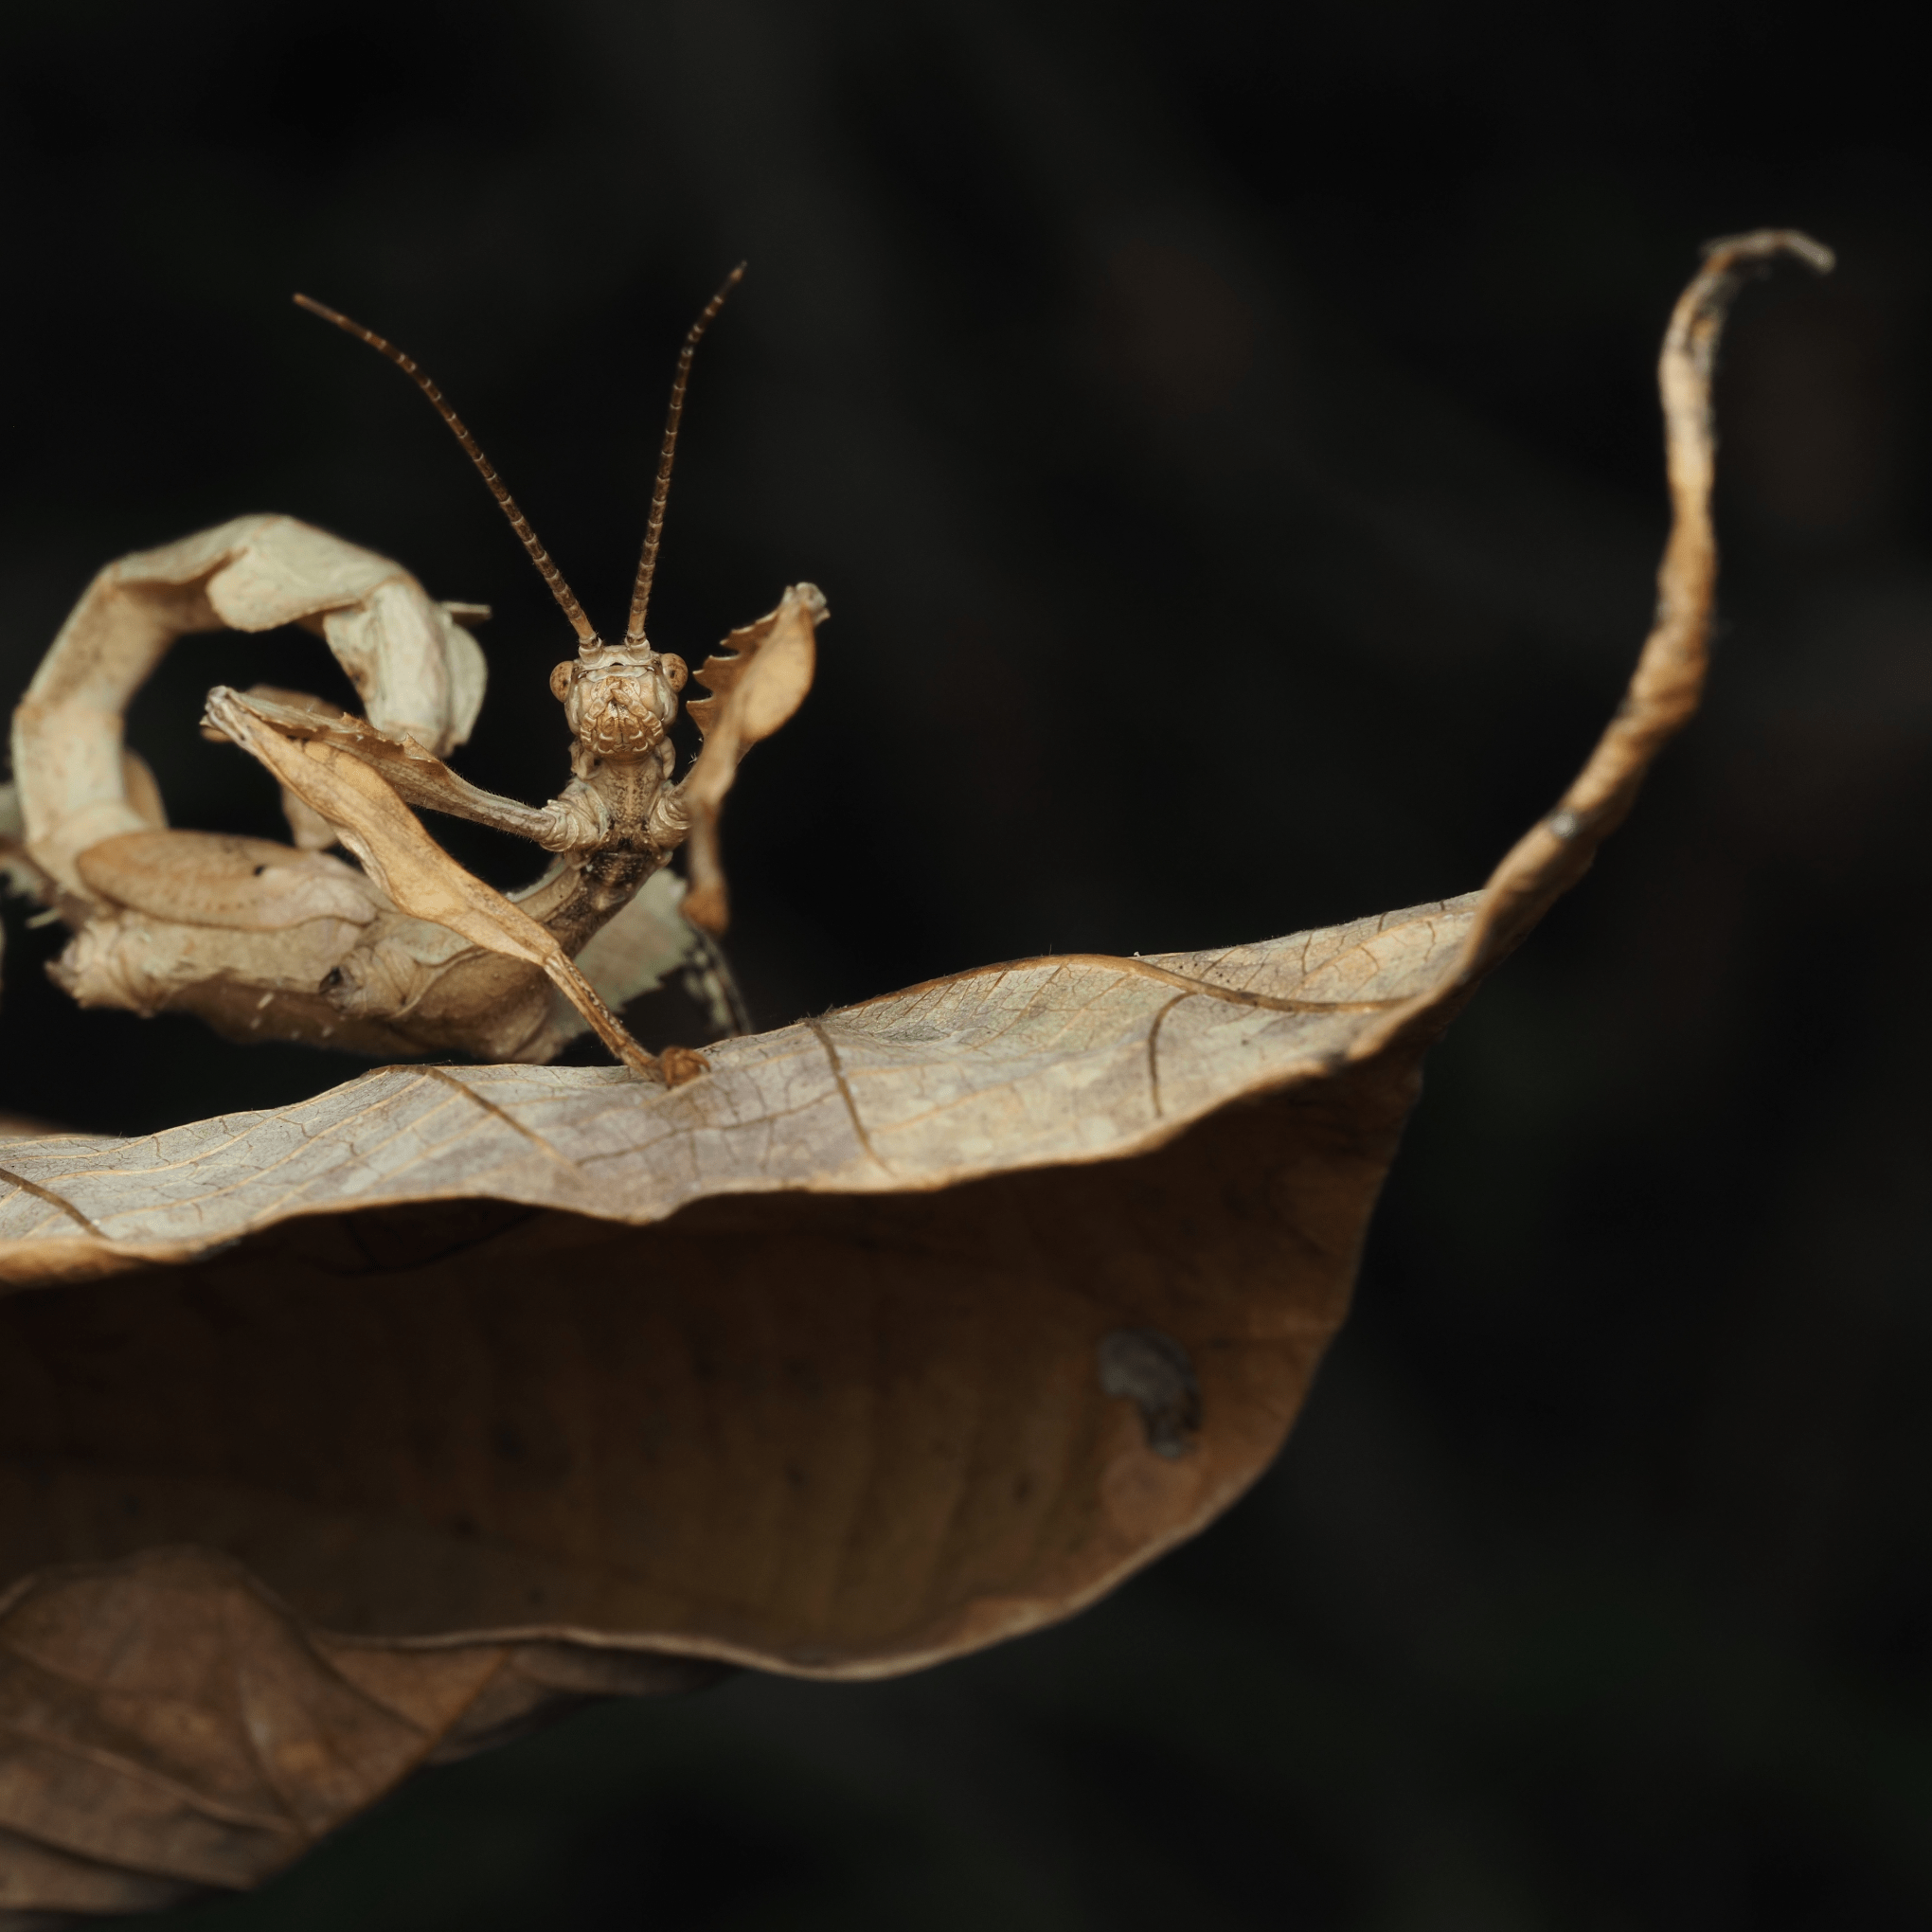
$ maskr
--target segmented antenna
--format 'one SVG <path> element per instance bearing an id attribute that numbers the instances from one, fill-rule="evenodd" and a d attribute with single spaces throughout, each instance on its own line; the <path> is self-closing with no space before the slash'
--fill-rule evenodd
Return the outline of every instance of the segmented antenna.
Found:
<path id="1" fill-rule="evenodd" d="M 596 647 L 601 642 L 571 590 L 479 446 L 433 382 L 411 358 L 384 338 L 343 314 L 297 292 L 293 298 L 298 306 L 355 336 L 393 363 L 416 383 L 467 453 L 510 524 L 578 636 L 581 651 Z M 664 474 L 669 475 L 668 449 Z"/>
<path id="2" fill-rule="evenodd" d="M 625 642 L 629 647 L 645 644 L 645 617 L 657 557 L 682 407 L 695 349 L 706 331 L 745 272 L 746 264 L 742 261 L 729 275 L 691 326 L 680 353 L 670 402 L 645 539 L 633 595 Z"/>

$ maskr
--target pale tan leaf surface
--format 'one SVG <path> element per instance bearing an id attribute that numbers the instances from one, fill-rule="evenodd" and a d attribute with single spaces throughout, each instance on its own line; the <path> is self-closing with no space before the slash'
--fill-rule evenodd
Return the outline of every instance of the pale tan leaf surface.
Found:
<path id="1" fill-rule="evenodd" d="M 640 1084 L 618 1068 L 536 1066 L 380 1069 L 286 1111 L 195 1122 L 139 1141 L 11 1152 L 0 1193 L 0 1284 L 139 1261 L 180 1261 L 295 1214 L 476 1195 L 645 1224 L 711 1194 L 793 1190 L 873 1193 L 940 1188 L 1027 1166 L 1114 1159 L 1149 1148 L 1230 1100 L 1330 1073 L 1406 1001 L 1434 988 L 1456 959 L 1478 900 L 1466 899 L 1228 952 L 1125 959 L 1063 957 L 982 970 L 710 1049 L 711 1075 L 672 1090 Z"/>
<path id="2" fill-rule="evenodd" d="M 0 1147 L 0 1899 L 24 1910 L 146 1905 L 182 1883 L 248 1883 L 438 1749 L 459 1749 L 583 1690 L 656 1685 L 677 1657 L 843 1678 L 909 1670 L 1066 1616 L 1212 1519 L 1275 1455 L 1346 1307 L 1368 1215 L 1417 1089 L 1423 1052 L 1487 973 L 1583 868 L 1700 692 L 1711 592 L 1707 389 L 1716 324 L 1742 264 L 1816 243 L 1769 234 L 1720 245 L 1674 316 L 1663 364 L 1675 518 L 1654 630 L 1624 704 L 1565 800 L 1510 853 L 1482 893 L 1263 944 L 1147 958 L 1060 957 L 986 968 L 714 1048 L 705 1075 L 670 1087 L 613 1068 L 389 1067 L 286 1111 L 206 1120 L 136 1141 L 75 1136 Z M 279 740 L 280 757 L 377 790 L 317 807 L 409 813 L 375 774 L 339 747 Z M 385 888 L 416 862 L 402 832 Z"/>

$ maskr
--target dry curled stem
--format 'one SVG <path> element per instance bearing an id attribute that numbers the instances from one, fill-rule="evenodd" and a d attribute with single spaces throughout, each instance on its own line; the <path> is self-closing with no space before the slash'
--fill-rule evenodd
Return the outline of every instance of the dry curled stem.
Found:
<path id="1" fill-rule="evenodd" d="M 1824 275 L 1834 265 L 1831 251 L 1801 231 L 1763 230 L 1707 243 L 1703 268 L 1674 307 L 1660 355 L 1658 380 L 1666 428 L 1666 469 L 1673 519 L 1659 570 L 1656 617 L 1619 709 L 1556 808 L 1520 839 L 1484 886 L 1484 909 L 1467 939 L 1459 981 L 1471 984 L 1526 936 L 1552 903 L 1583 875 L 1601 842 L 1623 819 L 1657 754 L 1695 713 L 1708 669 L 1708 641 L 1718 565 L 1710 506 L 1716 455 L 1710 392 L 1717 349 L 1726 316 L 1744 277 L 1783 254 Z"/>

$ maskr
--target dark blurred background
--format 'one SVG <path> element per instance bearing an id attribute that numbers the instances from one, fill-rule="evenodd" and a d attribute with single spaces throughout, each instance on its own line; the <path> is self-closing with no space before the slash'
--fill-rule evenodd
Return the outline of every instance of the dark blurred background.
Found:
<path id="1" fill-rule="evenodd" d="M 0 26 L 6 286 L 0 701 L 10 703 L 90 573 L 114 556 L 257 508 L 289 510 L 405 561 L 438 596 L 492 602 L 492 692 L 463 771 L 536 801 L 562 780 L 564 735 L 543 684 L 568 634 L 456 448 L 395 372 L 288 305 L 301 287 L 397 338 L 455 398 L 596 616 L 622 607 L 677 338 L 729 265 L 752 265 L 697 367 L 652 630 L 692 659 L 801 577 L 829 593 L 821 681 L 800 720 L 750 761 L 726 823 L 739 972 L 762 1024 L 1000 957 L 1239 941 L 1468 889 L 1557 792 L 1613 705 L 1646 622 L 1664 514 L 1652 367 L 1669 303 L 1711 234 L 1801 223 L 1841 251 L 1829 283 L 1786 271 L 1743 302 L 1722 376 L 1725 635 L 1710 701 L 1591 877 L 1485 993 L 1443 1049 L 1375 1229 L 1355 1313 L 1278 1469 L 1204 1538 L 1069 1626 L 909 1680 L 843 1689 L 746 1677 L 687 1702 L 612 1707 L 418 1783 L 256 1898 L 177 1912 L 176 1932 L 876 1927 L 1876 1932 L 1932 1923 L 1932 1284 L 1928 1284 L 1927 830 L 1932 830 L 1932 475 L 1925 386 L 1932 156 L 1905 9 L 1475 5 L 1037 0 L 395 0 L 384 6 L 12 4 Z M 9 903 L 0 1107 L 120 1133 L 316 1092 L 353 1064 L 66 1006 L 39 971 L 57 940 Z M 303 637 L 184 644 L 141 699 L 132 726 L 181 825 L 276 832 L 268 781 L 191 727 L 211 681 L 325 684 L 321 647 Z M 452 831 L 462 854 L 509 884 L 528 862 Z"/>

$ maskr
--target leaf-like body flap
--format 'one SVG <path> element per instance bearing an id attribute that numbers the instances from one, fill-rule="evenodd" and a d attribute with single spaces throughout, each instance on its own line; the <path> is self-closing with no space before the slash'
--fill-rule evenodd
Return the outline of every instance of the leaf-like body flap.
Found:
<path id="1" fill-rule="evenodd" d="M 788 587 L 778 608 L 755 623 L 731 633 L 724 642 L 729 655 L 711 654 L 694 675 L 713 695 L 689 702 L 686 708 L 705 737 L 704 748 L 679 791 L 689 815 L 689 862 L 690 886 L 684 915 L 706 932 L 722 933 L 728 920 L 728 899 L 718 850 L 717 821 L 741 759 L 753 744 L 771 735 L 794 715 L 809 691 L 815 667 L 815 626 L 829 615 L 823 596 L 813 584 Z"/>
<path id="2" fill-rule="evenodd" d="M 812 584 L 788 587 L 779 606 L 756 622 L 729 633 L 722 648 L 726 654 L 710 654 L 693 675 L 712 695 L 689 702 L 686 707 L 709 747 L 715 742 L 731 760 L 787 723 L 809 691 L 815 668 L 814 627 L 829 616 L 823 595 Z"/>
<path id="3" fill-rule="evenodd" d="M 269 841 L 235 835 L 164 830 L 122 834 L 92 846 L 78 856 L 78 870 L 89 889 L 112 903 L 161 919 L 252 931 L 282 930 L 315 919 L 333 919 L 366 926 L 380 907 L 365 880 L 350 868 L 320 851 L 302 851 Z"/>
<path id="4" fill-rule="evenodd" d="M 243 694 L 224 689 L 221 700 L 225 713 L 243 711 L 282 738 L 328 744 L 352 756 L 380 774 L 392 791 L 408 805 L 465 817 L 542 844 L 550 844 L 551 817 L 545 811 L 475 788 L 412 738 L 379 731 L 373 724 L 312 699 L 288 703 L 293 695 L 259 687 Z M 210 727 L 210 735 L 226 737 L 226 730 Z"/>
<path id="5" fill-rule="evenodd" d="M 177 636 L 224 626 L 257 632 L 295 620 L 324 631 L 380 729 L 409 734 L 445 752 L 468 736 L 482 698 L 486 671 L 475 640 L 398 564 L 287 517 L 255 514 L 110 564 L 97 576 L 49 648 L 12 719 L 12 760 L 27 851 L 35 864 L 68 891 L 81 890 L 74 860 L 89 846 L 119 833 L 143 830 L 158 819 L 123 762 L 122 723 L 129 702 Z"/>
<path id="6" fill-rule="evenodd" d="M 283 784 L 334 828 L 395 906 L 412 917 L 443 926 L 484 949 L 537 966 L 565 994 L 633 1073 L 654 1073 L 656 1062 L 635 1045 L 551 933 L 502 895 L 469 872 L 438 847 L 360 747 L 352 749 L 313 730 L 313 719 L 303 713 L 303 736 L 283 736 L 263 708 L 219 686 L 207 697 L 208 721 L 270 769 Z"/>

